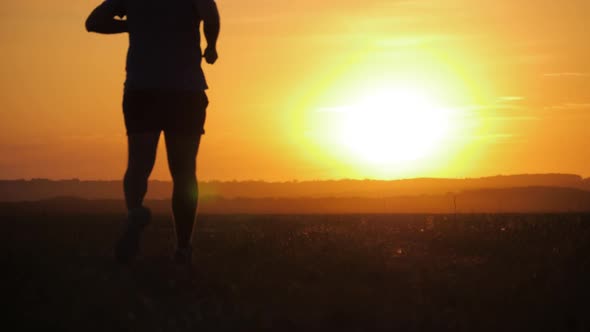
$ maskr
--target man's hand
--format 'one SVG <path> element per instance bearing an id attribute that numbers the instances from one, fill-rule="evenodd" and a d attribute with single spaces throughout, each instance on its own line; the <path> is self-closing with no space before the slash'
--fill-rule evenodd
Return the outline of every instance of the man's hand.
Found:
<path id="1" fill-rule="evenodd" d="M 207 47 L 204 52 L 204 55 L 203 55 L 205 59 L 208 64 L 214 64 L 218 58 L 218 54 L 216 48 L 214 47 Z"/>
<path id="2" fill-rule="evenodd" d="M 88 32 L 95 32 L 103 34 L 112 34 L 128 32 L 127 22 L 128 21 L 114 18 L 117 16 L 123 18 L 125 15 L 119 0 L 110 0 L 104 2 L 93 10 L 87 19 L 85 25 Z"/>
<path id="3" fill-rule="evenodd" d="M 208 64 L 214 64 L 218 58 L 216 47 L 220 29 L 220 19 L 217 6 L 214 0 L 194 0 L 199 14 L 203 21 L 204 33 L 208 45 L 204 52 L 203 56 Z"/>

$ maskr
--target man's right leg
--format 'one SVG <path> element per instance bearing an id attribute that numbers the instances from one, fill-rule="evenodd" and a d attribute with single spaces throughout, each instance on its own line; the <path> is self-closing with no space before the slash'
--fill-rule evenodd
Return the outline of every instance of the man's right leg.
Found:
<path id="1" fill-rule="evenodd" d="M 138 252 L 141 233 L 145 227 L 150 222 L 151 216 L 149 209 L 143 207 L 143 201 L 147 191 L 149 177 L 153 168 L 155 161 L 157 148 L 160 132 L 156 132 L 136 133 L 128 134 L 128 164 L 124 179 L 124 190 L 126 203 L 128 210 L 128 216 L 124 231 L 116 245 L 115 254 L 118 261 L 122 263 L 127 263 L 134 259 Z"/>
<path id="2" fill-rule="evenodd" d="M 131 211 L 142 207 L 144 198 L 147 192 L 148 180 L 153 168 L 155 161 L 160 132 L 148 132 L 144 133 L 134 133 L 128 135 L 128 160 L 127 169 L 124 178 L 124 190 L 127 209 Z"/>

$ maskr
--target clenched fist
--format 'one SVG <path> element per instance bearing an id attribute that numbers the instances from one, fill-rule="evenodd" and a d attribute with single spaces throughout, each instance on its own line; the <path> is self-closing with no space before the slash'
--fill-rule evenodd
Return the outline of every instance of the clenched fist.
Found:
<path id="1" fill-rule="evenodd" d="M 203 56 L 208 64 L 214 64 L 218 58 L 218 54 L 217 51 L 215 47 L 207 47 L 204 52 L 204 54 Z"/>

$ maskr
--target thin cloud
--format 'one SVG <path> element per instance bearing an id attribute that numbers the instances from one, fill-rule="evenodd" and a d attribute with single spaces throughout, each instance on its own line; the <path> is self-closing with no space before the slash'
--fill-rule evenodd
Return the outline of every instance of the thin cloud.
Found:
<path id="1" fill-rule="evenodd" d="M 463 117 L 467 119 L 469 118 L 474 119 L 484 119 L 494 121 L 532 121 L 539 120 L 540 117 L 532 114 L 531 108 L 520 105 L 508 104 L 493 104 L 489 105 L 476 105 L 457 108 L 463 112 Z"/>
<path id="2" fill-rule="evenodd" d="M 457 109 L 468 112 L 485 111 L 490 111 L 513 110 L 528 110 L 528 108 L 521 105 L 508 104 L 504 103 L 498 103 L 500 104 L 480 105 L 473 105 L 469 106 L 459 107 Z"/>
<path id="3" fill-rule="evenodd" d="M 525 99 L 525 97 L 521 96 L 503 96 L 499 98 L 501 99 L 500 100 L 504 102 L 517 101 L 521 101 Z"/>
<path id="4" fill-rule="evenodd" d="M 546 73 L 542 75 L 545 77 L 590 77 L 590 73 L 580 72 L 557 72 L 555 73 Z"/>
<path id="5" fill-rule="evenodd" d="M 564 103 L 562 104 L 550 106 L 545 108 L 547 110 L 590 110 L 590 103 Z"/>
<path id="6" fill-rule="evenodd" d="M 443 43 L 451 41 L 463 40 L 468 38 L 467 36 L 454 34 L 434 34 L 430 35 L 406 36 L 403 36 L 384 39 L 381 39 L 376 42 L 377 46 L 384 47 L 399 47 L 414 46 L 418 46 L 426 44 Z"/>

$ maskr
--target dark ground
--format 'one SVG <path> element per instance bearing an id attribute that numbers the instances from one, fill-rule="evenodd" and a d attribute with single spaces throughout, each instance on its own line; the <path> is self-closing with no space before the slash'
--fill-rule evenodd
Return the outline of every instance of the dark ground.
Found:
<path id="1" fill-rule="evenodd" d="M 143 255 L 132 267 L 116 266 L 111 257 L 112 245 L 118 234 L 124 214 L 101 214 L 98 206 L 95 213 L 74 215 L 10 209 L 0 210 L 3 302 L 12 308 L 5 317 L 20 330 L 95 331 L 551 331 L 588 331 L 590 327 L 590 215 L 484 215 L 436 216 L 414 215 L 281 216 L 251 215 L 202 216 L 195 239 L 195 263 L 190 272 L 176 267 L 169 260 L 173 245 L 173 229 L 167 216 L 157 216 L 145 235 Z"/>

